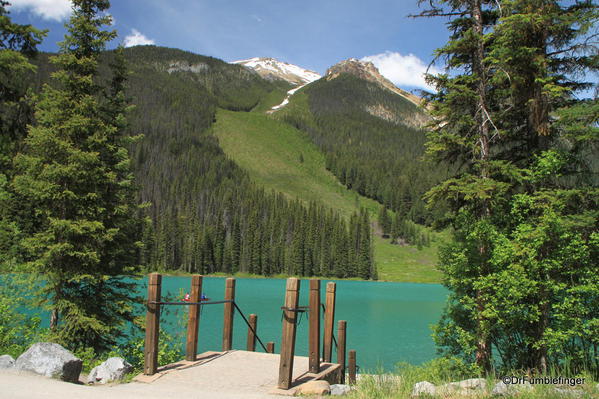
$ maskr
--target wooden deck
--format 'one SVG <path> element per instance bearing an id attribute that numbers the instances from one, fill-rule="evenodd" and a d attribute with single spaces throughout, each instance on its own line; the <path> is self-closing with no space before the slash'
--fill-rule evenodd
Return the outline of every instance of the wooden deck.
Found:
<path id="1" fill-rule="evenodd" d="M 258 394 L 294 395 L 299 385 L 312 380 L 326 380 L 333 383 L 339 382 L 340 368 L 339 364 L 321 363 L 321 371 L 317 374 L 309 373 L 309 358 L 297 356 L 294 358 L 293 381 L 289 390 L 282 390 L 277 388 L 277 384 L 280 356 L 276 354 L 232 350 L 224 352 L 206 352 L 197 356 L 195 361 L 185 360 L 158 368 L 158 372 L 152 376 L 140 375 L 134 378 L 134 381 L 156 385 L 173 385 L 180 386 L 183 390 L 196 389 L 200 391 L 227 392 L 244 392 Z"/>

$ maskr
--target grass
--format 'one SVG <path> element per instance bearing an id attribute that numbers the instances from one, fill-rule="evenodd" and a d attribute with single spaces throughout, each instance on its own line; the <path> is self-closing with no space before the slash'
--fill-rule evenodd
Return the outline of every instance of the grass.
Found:
<path id="1" fill-rule="evenodd" d="M 325 157 L 303 132 L 282 121 L 258 112 L 249 113 L 218 110 L 215 123 L 212 128 L 226 154 L 250 174 L 253 181 L 267 189 L 282 192 L 290 198 L 323 203 L 337 210 L 346 217 L 363 207 L 369 211 L 372 220 L 376 219 L 380 205 L 375 201 L 361 196 L 340 184 L 334 175 L 325 169 Z M 392 281 L 439 283 L 441 275 L 435 268 L 437 243 L 430 247 L 419 250 L 412 246 L 393 245 L 379 237 L 375 237 L 374 246 L 375 261 L 379 272 L 379 279 Z"/>
<path id="2" fill-rule="evenodd" d="M 347 399 L 411 399 L 414 386 L 417 382 L 427 381 L 433 384 L 439 389 L 442 385 L 471 378 L 475 378 L 479 375 L 473 366 L 469 366 L 456 359 L 438 358 L 419 366 L 404 364 L 399 365 L 395 373 L 381 373 L 370 375 L 361 375 L 353 391 L 347 395 Z M 577 387 L 533 384 L 526 386 L 513 387 L 503 398 L 533 399 L 572 398 L 587 399 L 599 397 L 599 387 L 589 373 L 576 376 L 564 371 L 550 372 L 548 376 L 583 377 L 585 383 Z M 449 399 L 466 398 L 494 398 L 498 396 L 492 396 L 491 391 L 502 375 L 496 378 L 490 377 L 485 378 L 487 390 L 476 393 L 470 392 L 466 395 L 451 391 L 446 388 L 433 397 Z M 519 372 L 510 372 L 503 375 L 512 376 L 523 376 L 527 373 Z M 558 392 L 555 388 L 566 391 L 575 390 L 579 393 L 572 392 L 568 393 Z M 420 396 L 428 398 L 432 396 Z"/>

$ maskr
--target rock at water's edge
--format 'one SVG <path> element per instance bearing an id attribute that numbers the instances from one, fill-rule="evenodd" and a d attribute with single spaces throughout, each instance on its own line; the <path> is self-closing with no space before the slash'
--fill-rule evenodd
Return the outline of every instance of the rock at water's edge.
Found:
<path id="1" fill-rule="evenodd" d="M 58 378 L 70 382 L 77 382 L 82 368 L 82 360 L 76 357 L 70 352 L 58 344 L 46 342 L 42 342 L 33 345 L 16 360 L 15 365 L 16 369 L 29 371 L 49 377 Z"/>

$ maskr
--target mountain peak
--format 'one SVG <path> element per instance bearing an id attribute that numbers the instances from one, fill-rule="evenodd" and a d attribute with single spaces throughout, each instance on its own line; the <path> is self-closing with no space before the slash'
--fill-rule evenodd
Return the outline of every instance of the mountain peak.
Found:
<path id="1" fill-rule="evenodd" d="M 417 105 L 421 105 L 422 99 L 415 95 L 397 87 L 390 81 L 382 75 L 372 62 L 359 60 L 354 58 L 349 58 L 338 63 L 329 68 L 326 73 L 326 79 L 329 80 L 334 79 L 342 73 L 348 73 L 362 79 L 373 82 L 403 97 Z"/>
<path id="2" fill-rule="evenodd" d="M 242 65 L 255 71 L 263 77 L 269 80 L 279 79 L 284 80 L 294 85 L 300 86 L 319 79 L 321 76 L 316 72 L 302 68 L 298 66 L 267 57 L 255 57 L 250 59 L 234 61 L 231 63 Z"/>

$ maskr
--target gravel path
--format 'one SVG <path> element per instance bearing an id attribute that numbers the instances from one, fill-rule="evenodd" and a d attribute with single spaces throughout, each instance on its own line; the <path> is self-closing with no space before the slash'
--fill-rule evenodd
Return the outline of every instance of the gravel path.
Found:
<path id="1" fill-rule="evenodd" d="M 12 371 L 0 371 L 0 399 L 159 399 L 272 399 L 283 398 L 268 393 L 277 383 L 279 355 L 240 351 L 233 351 L 207 364 L 167 374 L 150 384 L 134 382 L 109 386 L 91 386 L 72 384 L 29 373 Z M 307 358 L 297 357 L 295 370 L 307 370 Z"/>

